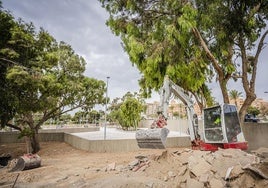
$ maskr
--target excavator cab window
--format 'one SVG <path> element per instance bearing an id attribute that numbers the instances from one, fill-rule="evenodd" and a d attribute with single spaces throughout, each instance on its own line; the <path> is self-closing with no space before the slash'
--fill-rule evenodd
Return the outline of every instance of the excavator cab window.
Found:
<path id="1" fill-rule="evenodd" d="M 221 106 L 216 106 L 204 110 L 204 134 L 206 141 L 211 142 L 222 142 L 224 139 L 222 127 L 221 111 Z"/>
<path id="2" fill-rule="evenodd" d="M 229 143 L 232 142 L 237 142 L 237 135 L 241 133 L 241 129 L 238 116 L 236 107 L 232 105 L 224 104 L 223 109 L 224 113 L 225 127 L 226 131 L 227 139 Z"/>

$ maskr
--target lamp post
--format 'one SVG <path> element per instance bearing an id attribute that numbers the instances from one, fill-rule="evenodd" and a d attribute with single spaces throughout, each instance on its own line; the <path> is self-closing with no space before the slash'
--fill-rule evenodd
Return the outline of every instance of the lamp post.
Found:
<path id="1" fill-rule="evenodd" d="M 108 81 L 110 77 L 105 77 L 107 78 L 106 83 L 107 87 L 106 88 L 106 97 L 105 112 L 105 119 L 104 134 L 104 140 L 106 140 L 106 134 L 107 120 L 107 110 L 108 96 Z"/>

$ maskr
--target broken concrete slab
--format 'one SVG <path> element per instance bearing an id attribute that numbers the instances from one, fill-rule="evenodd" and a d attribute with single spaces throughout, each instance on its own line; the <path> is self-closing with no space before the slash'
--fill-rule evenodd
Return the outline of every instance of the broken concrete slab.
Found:
<path id="1" fill-rule="evenodd" d="M 221 180 L 214 178 L 212 178 L 209 183 L 211 188 L 217 188 L 224 187 L 224 185 Z"/>
<path id="2" fill-rule="evenodd" d="M 256 150 L 254 150 L 251 152 L 258 156 L 262 158 L 268 158 L 268 148 L 262 147 L 261 147 Z"/>
<path id="3" fill-rule="evenodd" d="M 258 164 L 254 164 L 246 166 L 247 167 L 243 168 L 251 171 L 265 179 L 268 180 L 268 164 L 264 163 L 260 163 Z"/>
<path id="4" fill-rule="evenodd" d="M 186 186 L 189 188 L 203 188 L 204 186 L 204 184 L 192 178 L 188 177 L 187 179 Z"/>
<path id="5" fill-rule="evenodd" d="M 198 160 L 198 163 L 190 168 L 190 170 L 196 177 L 200 177 L 203 174 L 205 174 L 209 172 L 212 166 L 209 163 L 204 160 L 206 159 L 200 158 L 202 159 Z M 190 167 L 190 164 L 189 165 Z"/>

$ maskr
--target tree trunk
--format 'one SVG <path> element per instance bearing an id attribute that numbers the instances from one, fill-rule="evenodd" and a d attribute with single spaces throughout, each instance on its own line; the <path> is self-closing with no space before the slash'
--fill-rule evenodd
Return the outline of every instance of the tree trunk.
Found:
<path id="1" fill-rule="evenodd" d="M 240 123 L 241 122 L 245 121 L 244 120 L 244 117 L 248 108 L 256 98 L 256 95 L 253 93 L 252 92 L 249 96 L 248 94 L 239 112 Z"/>
<path id="2" fill-rule="evenodd" d="M 39 150 L 40 152 L 40 145 L 38 135 L 38 130 L 34 130 L 32 136 L 30 137 L 31 141 L 32 153 L 34 154 L 38 152 Z"/>
<path id="3" fill-rule="evenodd" d="M 229 104 L 230 103 L 229 100 L 228 91 L 226 86 L 227 80 L 226 80 L 223 78 L 219 78 L 219 82 L 223 98 L 223 103 Z"/>

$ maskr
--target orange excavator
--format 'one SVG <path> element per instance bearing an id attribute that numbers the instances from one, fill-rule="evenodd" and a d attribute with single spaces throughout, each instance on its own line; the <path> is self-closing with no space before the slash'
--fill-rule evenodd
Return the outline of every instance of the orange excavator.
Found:
<path id="1" fill-rule="evenodd" d="M 227 104 L 218 105 L 213 107 L 203 109 L 203 123 L 202 127 L 198 125 L 198 118 L 194 111 L 194 104 L 191 98 L 187 92 L 173 82 L 167 77 L 165 77 L 164 84 L 160 91 L 160 107 L 161 117 L 167 117 L 167 111 L 170 99 L 172 94 L 183 102 L 186 107 L 187 111 L 189 133 L 193 150 L 194 149 L 197 149 L 209 151 L 214 151 L 220 148 L 226 149 L 229 148 L 235 148 L 245 150 L 247 150 L 248 146 L 247 142 L 244 137 L 243 132 L 241 128 L 238 116 L 237 109 L 235 105 Z M 136 138 L 139 148 L 156 148 L 161 149 L 165 148 L 165 144 L 169 131 L 166 127 L 160 128 L 157 125 L 156 128 L 143 129 L 136 131 Z"/>

